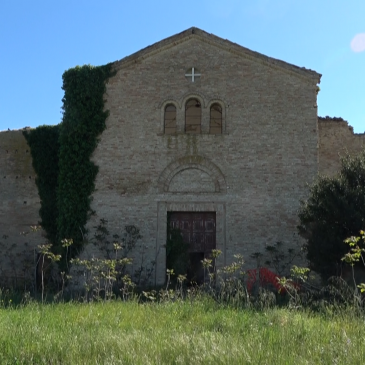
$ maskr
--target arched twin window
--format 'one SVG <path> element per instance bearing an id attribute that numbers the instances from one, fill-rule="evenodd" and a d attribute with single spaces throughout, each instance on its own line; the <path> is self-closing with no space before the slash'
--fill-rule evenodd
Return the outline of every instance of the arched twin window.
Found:
<path id="1" fill-rule="evenodd" d="M 202 134 L 202 110 L 201 103 L 197 98 L 192 98 L 187 101 L 185 105 L 185 126 L 184 131 L 188 134 Z M 210 113 L 209 134 L 222 134 L 223 119 L 222 118 L 222 106 L 217 103 L 213 103 L 210 108 Z M 165 134 L 177 134 L 176 106 L 173 104 L 167 104 L 164 111 L 164 130 Z"/>

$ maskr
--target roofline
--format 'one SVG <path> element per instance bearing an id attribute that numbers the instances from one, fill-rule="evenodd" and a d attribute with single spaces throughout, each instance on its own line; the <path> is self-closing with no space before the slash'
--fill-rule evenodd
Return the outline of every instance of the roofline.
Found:
<path id="1" fill-rule="evenodd" d="M 321 75 L 315 71 L 301 67 L 273 58 L 264 55 L 258 52 L 253 51 L 238 44 L 209 33 L 195 27 L 191 27 L 191 28 L 162 40 L 144 48 L 122 59 L 112 63 L 112 66 L 116 71 L 131 64 L 136 63 L 168 49 L 176 45 L 187 41 L 195 37 L 200 39 L 205 42 L 221 48 L 227 51 L 255 61 L 260 60 L 265 65 L 286 71 L 320 83 Z"/>

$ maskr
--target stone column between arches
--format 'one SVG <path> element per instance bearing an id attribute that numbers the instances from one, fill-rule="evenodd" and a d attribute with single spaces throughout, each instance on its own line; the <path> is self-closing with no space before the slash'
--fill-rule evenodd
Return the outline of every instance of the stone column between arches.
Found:
<path id="1" fill-rule="evenodd" d="M 188 201 L 184 202 L 178 201 L 161 201 L 157 203 L 157 225 L 156 254 L 155 285 L 164 285 L 166 278 L 166 251 L 167 227 L 167 212 L 216 212 L 216 248 L 222 251 L 221 257 L 217 260 L 217 267 L 225 266 L 226 260 L 226 204 L 223 202 L 198 202 Z"/>

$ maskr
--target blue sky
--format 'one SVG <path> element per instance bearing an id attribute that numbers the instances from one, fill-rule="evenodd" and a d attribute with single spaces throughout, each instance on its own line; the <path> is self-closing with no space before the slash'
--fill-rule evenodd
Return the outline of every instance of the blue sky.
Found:
<path id="1" fill-rule="evenodd" d="M 194 1 L 156 0 L 106 0 L 100 1 L 86 0 L 31 0 L 1 0 L 0 8 L 0 130 L 59 123 L 62 117 L 61 111 L 63 92 L 61 88 L 63 72 L 72 67 L 85 64 L 100 65 L 120 59 L 160 40 L 194 26 L 258 52 L 296 65 L 314 70 L 322 74 L 321 90 L 318 96 L 318 115 L 341 117 L 348 121 L 356 133 L 363 133 L 365 129 L 365 0 L 198 0 Z"/>

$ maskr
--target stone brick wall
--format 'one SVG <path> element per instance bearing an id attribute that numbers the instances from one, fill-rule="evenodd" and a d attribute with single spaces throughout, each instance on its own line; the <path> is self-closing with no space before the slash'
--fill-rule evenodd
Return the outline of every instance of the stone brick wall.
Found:
<path id="1" fill-rule="evenodd" d="M 346 121 L 341 118 L 328 118 L 330 117 L 323 118 L 319 117 L 318 120 L 319 142 L 319 172 L 320 174 L 332 176 L 340 169 L 340 158 L 347 153 L 352 155 L 358 153 L 365 148 L 365 133 L 361 134 L 355 134 L 352 127 Z"/>
<path id="2" fill-rule="evenodd" d="M 29 147 L 20 129 L 16 131 L 6 131 L 0 133 L 0 253 L 0 286 L 14 283 L 23 284 L 25 278 L 29 279 L 33 276 L 34 260 L 34 249 L 36 245 L 41 243 L 40 233 L 33 233 L 26 235 L 22 235 L 21 232 L 30 232 L 30 226 L 37 225 L 40 219 L 38 215 L 40 204 L 37 188 L 35 182 L 35 173 L 33 167 Z"/>
<path id="3" fill-rule="evenodd" d="M 231 43 L 210 42 L 196 35 L 177 40 L 171 45 L 141 52 L 141 57 L 133 56 L 114 64 L 117 74 L 108 81 L 106 96 L 106 107 L 110 112 L 107 125 L 93 159 L 99 167 L 92 207 L 97 212 L 89 223 L 90 234 L 100 218 L 107 219 L 111 232 L 121 232 L 125 224 L 134 224 L 140 228 L 143 238 L 145 262 L 157 260 L 154 282 L 162 284 L 165 278 L 166 215 L 168 211 L 215 211 L 217 224 L 217 248 L 224 252 L 218 265 L 230 263 L 237 252 L 243 254 L 247 261 L 247 267 L 254 267 L 256 262 L 249 258 L 254 252 L 263 251 L 266 244 L 282 241 L 289 247 L 300 243 L 296 232 L 298 201 L 307 195 L 305 183 L 313 181 L 318 171 L 318 144 L 316 90 L 319 75 L 312 77 L 258 57 L 243 55 L 231 50 Z M 197 98 L 202 106 L 202 134 L 194 135 L 184 134 L 185 103 L 191 97 Z M 224 133 L 220 135 L 209 135 L 209 105 L 217 101 L 222 105 L 224 113 Z M 171 102 L 177 106 L 177 135 L 163 135 L 163 106 Z M 198 69 L 202 76 L 193 83 L 185 78 L 186 71 L 192 67 Z M 90 245 L 84 255 L 97 254 Z M 142 256 L 136 251 L 136 259 Z"/>
<path id="4" fill-rule="evenodd" d="M 338 155 L 346 148 L 352 153 L 364 146 L 364 135 L 355 135 L 344 120 L 317 118 L 316 88 L 320 75 L 253 52 L 200 31 L 174 36 L 113 64 L 116 74 L 107 83 L 106 108 L 111 112 L 93 158 L 99 169 L 92 205 L 96 213 L 88 224 L 90 240 L 100 219 L 107 219 L 110 233 L 123 233 L 125 225 L 137 225 L 143 237 L 132 254 L 135 260 L 132 272 L 142 264 L 150 268 L 156 262 L 152 283 L 162 284 L 165 279 L 165 253 L 167 212 L 216 212 L 216 246 L 223 252 L 218 265 L 230 264 L 235 253 L 242 253 L 246 260 L 246 268 L 254 268 L 257 262 L 249 257 L 256 252 L 263 252 L 266 244 L 282 241 L 286 247 L 297 247 L 301 242 L 297 234 L 299 200 L 307 196 L 306 182 L 312 182 L 318 172 L 332 174 L 338 169 Z M 11 280 L 22 275 L 34 275 L 23 264 L 23 260 L 34 263 L 34 247 L 43 241 L 41 234 L 22 236 L 20 232 L 27 231 L 29 226 L 37 224 L 40 205 L 29 148 L 21 131 L 0 132 L 0 253 L 0 277 Z M 193 97 L 200 101 L 202 112 L 201 134 L 185 134 L 185 103 Z M 223 134 L 209 135 L 210 106 L 218 101 L 223 111 Z M 177 134 L 164 135 L 164 108 L 170 102 L 177 108 Z M 185 73 L 194 66 L 202 75 L 193 83 L 186 78 Z M 100 256 L 100 252 L 91 244 L 85 248 L 84 257 Z"/>

